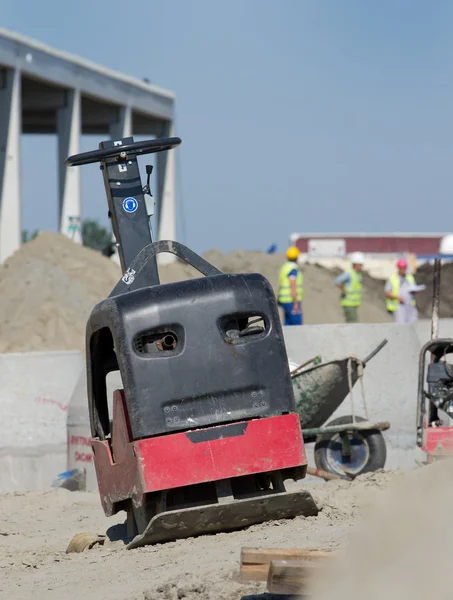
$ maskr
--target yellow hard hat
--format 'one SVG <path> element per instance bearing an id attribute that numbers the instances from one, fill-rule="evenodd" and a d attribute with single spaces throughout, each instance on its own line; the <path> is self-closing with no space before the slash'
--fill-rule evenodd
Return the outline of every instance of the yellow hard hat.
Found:
<path id="1" fill-rule="evenodd" d="M 286 255 L 288 260 L 296 260 L 300 254 L 298 249 L 296 247 L 292 246 L 287 249 Z"/>

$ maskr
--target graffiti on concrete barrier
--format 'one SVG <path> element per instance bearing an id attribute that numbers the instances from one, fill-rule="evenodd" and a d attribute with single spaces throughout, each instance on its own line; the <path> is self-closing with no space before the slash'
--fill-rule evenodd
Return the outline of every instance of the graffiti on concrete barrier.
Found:
<path id="1" fill-rule="evenodd" d="M 90 438 L 85 436 L 77 435 L 71 435 L 69 438 L 69 446 L 76 446 L 80 448 L 80 446 L 90 447 L 90 451 L 85 452 L 77 450 L 74 451 L 74 458 L 75 462 L 79 462 L 90 463 L 93 461 L 93 456 L 91 450 L 91 445 Z"/>
<path id="2" fill-rule="evenodd" d="M 90 438 L 78 435 L 72 435 L 70 438 L 70 444 L 73 445 L 83 445 L 91 447 Z"/>
<path id="3" fill-rule="evenodd" d="M 61 411 L 67 412 L 68 410 L 68 405 L 65 404 L 61 402 L 50 398 L 42 397 L 36 397 L 35 400 L 37 403 L 57 406 Z"/>
<path id="4" fill-rule="evenodd" d="M 75 452 L 75 461 L 78 462 L 92 462 L 93 458 L 94 457 L 90 454 L 86 453 Z"/>

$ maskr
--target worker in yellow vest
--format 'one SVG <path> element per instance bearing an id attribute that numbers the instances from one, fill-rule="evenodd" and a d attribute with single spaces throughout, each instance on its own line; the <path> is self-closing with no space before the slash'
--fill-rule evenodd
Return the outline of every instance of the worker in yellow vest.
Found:
<path id="1" fill-rule="evenodd" d="M 397 261 L 397 273 L 394 273 L 387 281 L 385 286 L 386 304 L 387 311 L 393 316 L 395 322 L 400 323 L 411 323 L 417 321 L 418 317 L 418 313 L 414 296 L 416 292 L 421 290 L 424 286 L 417 286 L 413 274 L 407 273 L 408 263 L 404 258 Z"/>
<path id="2" fill-rule="evenodd" d="M 280 269 L 279 279 L 278 304 L 283 308 L 284 314 L 284 325 L 302 325 L 302 300 L 304 295 L 303 284 L 303 276 L 300 268 L 297 262 L 299 255 L 299 250 L 295 247 L 289 247 L 286 253 L 287 261 Z"/>
<path id="3" fill-rule="evenodd" d="M 341 291 L 341 298 L 340 302 L 342 307 L 346 323 L 356 323 L 359 321 L 358 314 L 358 310 L 362 302 L 362 273 L 364 262 L 364 255 L 360 252 L 356 252 L 351 255 L 351 268 L 347 270 L 335 279 L 334 283 Z"/>

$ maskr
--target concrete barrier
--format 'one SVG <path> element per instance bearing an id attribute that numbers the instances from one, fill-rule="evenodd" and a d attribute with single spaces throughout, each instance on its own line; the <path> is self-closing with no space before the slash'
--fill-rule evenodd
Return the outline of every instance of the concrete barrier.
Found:
<path id="1" fill-rule="evenodd" d="M 421 321 L 413 325 L 387 324 L 364 324 L 314 325 L 283 328 L 285 340 L 290 361 L 299 364 L 321 353 L 323 362 L 352 355 L 364 359 L 385 337 L 389 342 L 377 356 L 370 361 L 364 372 L 364 390 L 370 418 L 379 421 L 388 419 L 393 427 L 385 434 L 388 450 L 387 468 L 412 469 L 423 456 L 416 446 L 415 437 L 416 399 L 419 351 L 430 336 L 430 321 Z M 88 416 L 86 390 L 86 375 L 83 369 L 71 399 L 68 416 L 68 468 L 85 468 L 87 472 L 87 489 L 92 490 L 97 488 L 96 478 L 89 450 L 90 429 Z M 356 415 L 365 416 L 360 384 L 356 384 L 353 391 Z M 111 400 L 113 390 L 121 386 L 120 374 L 111 374 L 107 381 L 108 395 Z M 453 318 L 440 321 L 440 335 L 453 337 Z M 351 399 L 349 396 L 331 418 L 351 413 Z M 313 447 L 309 446 L 307 450 L 310 461 L 313 465 Z"/>
<path id="2" fill-rule="evenodd" d="M 86 487 L 87 491 L 97 490 L 97 481 L 93 461 L 93 456 L 90 443 L 91 433 L 89 418 L 87 394 L 87 381 L 85 368 L 83 368 L 79 375 L 78 379 L 70 400 L 67 419 L 67 427 L 68 451 L 67 466 L 68 470 L 79 468 L 85 469 L 86 473 Z M 111 372 L 106 379 L 108 404 L 110 417 L 112 413 L 113 392 L 117 389 L 122 389 L 122 384 L 121 377 L 119 372 Z"/>
<path id="3" fill-rule="evenodd" d="M 89 490 L 97 487 L 89 445 L 90 432 L 86 392 L 85 369 L 81 352 L 48 352 L 44 353 L 0 354 L 0 493 L 48 488 L 57 474 L 69 468 L 82 467 L 87 468 L 87 483 Z M 373 358 L 365 369 L 364 384 L 370 418 L 378 420 L 390 420 L 392 427 L 385 435 L 388 445 L 387 468 L 412 468 L 423 456 L 415 445 L 415 425 L 418 360 L 421 347 L 430 337 L 430 321 L 421 321 L 413 325 L 382 324 L 318 325 L 283 328 L 289 359 L 299 364 L 319 354 L 326 361 L 352 355 L 363 358 L 385 337 L 390 341 L 377 356 Z M 453 319 L 442 319 L 440 323 L 440 336 L 453 337 Z M 357 415 L 364 415 L 359 383 L 352 392 Z M 106 382 L 110 399 L 114 389 L 122 385 L 118 374 L 111 374 Z M 352 413 L 349 397 L 331 417 Z"/>
<path id="4" fill-rule="evenodd" d="M 82 356 L 80 352 L 43 352 L 0 354 L 0 493 L 35 490 L 48 488 L 57 474 L 66 468 L 67 445 L 66 426 L 69 401 L 82 365 Z"/>
<path id="5" fill-rule="evenodd" d="M 370 419 L 378 421 L 389 420 L 392 428 L 384 433 L 388 449 L 386 468 L 410 469 L 417 465 L 417 461 L 423 460 L 423 455 L 416 445 L 416 401 L 418 378 L 418 361 L 421 348 L 430 338 L 430 321 L 424 320 L 412 325 L 400 324 L 360 324 L 314 325 L 298 327 L 284 327 L 284 335 L 289 358 L 292 362 L 300 364 L 320 353 L 323 362 L 352 355 L 364 359 L 385 337 L 389 342 L 367 365 L 364 372 L 364 391 Z M 353 389 L 352 397 L 357 415 L 365 416 L 363 401 L 359 383 Z M 439 328 L 440 336 L 453 337 L 453 319 L 442 319 Z M 331 418 L 351 414 L 351 399 L 349 395 Z M 312 459 L 312 449 L 308 447 L 310 459 Z"/>
<path id="6" fill-rule="evenodd" d="M 431 337 L 431 321 L 426 319 L 425 320 L 421 320 L 415 323 L 413 326 L 419 338 L 421 348 Z M 439 319 L 439 337 L 453 338 L 453 319 Z"/>

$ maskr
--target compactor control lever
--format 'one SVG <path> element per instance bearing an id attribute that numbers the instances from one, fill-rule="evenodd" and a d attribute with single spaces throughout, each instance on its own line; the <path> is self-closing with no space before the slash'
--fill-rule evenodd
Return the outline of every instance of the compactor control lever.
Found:
<path id="1" fill-rule="evenodd" d="M 143 193 L 152 196 L 152 195 L 150 187 L 150 179 L 153 169 L 153 165 L 146 165 L 147 180 L 146 184 L 143 188 Z"/>

